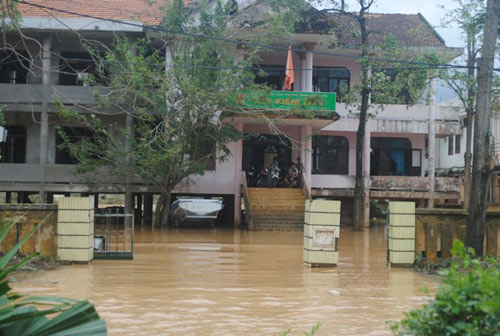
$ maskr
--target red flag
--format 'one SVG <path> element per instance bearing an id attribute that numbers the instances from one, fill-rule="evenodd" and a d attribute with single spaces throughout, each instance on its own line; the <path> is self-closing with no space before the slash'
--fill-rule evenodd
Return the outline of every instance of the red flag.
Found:
<path id="1" fill-rule="evenodd" d="M 289 47 L 287 59 L 286 69 L 285 76 L 285 84 L 282 90 L 286 90 L 291 91 L 292 87 L 292 83 L 293 84 L 295 80 L 294 76 L 293 57 L 292 52 L 290 47 Z"/>

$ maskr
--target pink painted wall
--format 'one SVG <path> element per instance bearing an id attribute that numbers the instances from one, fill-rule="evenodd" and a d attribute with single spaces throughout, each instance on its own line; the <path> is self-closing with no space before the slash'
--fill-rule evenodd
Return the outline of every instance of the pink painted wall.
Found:
<path id="1" fill-rule="evenodd" d="M 346 137 L 349 143 L 349 158 L 348 175 L 324 175 L 312 174 L 312 188 L 332 188 L 337 189 L 354 188 L 355 164 L 355 158 L 356 136 L 355 132 L 335 131 L 326 131 L 322 130 L 318 135 L 325 135 L 342 136 Z M 425 152 L 425 134 L 419 134 L 387 133 L 372 132 L 370 137 L 381 137 L 404 138 L 408 139 L 411 143 L 413 149 L 422 149 L 422 157 Z M 422 165 L 422 174 L 424 171 L 426 166 Z M 423 157 L 421 161 L 426 161 Z"/>

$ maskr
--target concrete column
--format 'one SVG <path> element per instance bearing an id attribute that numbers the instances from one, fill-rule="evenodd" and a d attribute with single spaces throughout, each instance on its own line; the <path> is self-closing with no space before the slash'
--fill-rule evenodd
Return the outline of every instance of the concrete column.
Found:
<path id="1" fill-rule="evenodd" d="M 173 57 L 170 43 L 167 43 L 166 47 L 165 48 L 165 70 L 168 72 L 171 68 L 172 63 L 173 65 Z"/>
<path id="2" fill-rule="evenodd" d="M 126 177 L 125 204 L 125 214 L 130 215 L 134 213 L 134 201 L 133 194 L 131 188 L 131 178 L 128 174 Z M 129 150 L 129 143 L 128 145 L 129 138 L 133 138 L 134 134 L 134 123 L 133 118 L 130 114 L 126 114 L 126 131 L 127 135 L 126 144 L 126 149 Z M 127 225 L 131 224 L 129 223 L 130 218 L 128 217 L 126 217 Z"/>
<path id="3" fill-rule="evenodd" d="M 240 227 L 241 223 L 241 195 L 242 173 L 242 161 L 243 143 L 241 139 L 235 143 L 235 151 L 233 154 L 235 162 L 234 179 L 234 227 Z M 243 124 L 240 122 L 236 122 L 234 126 L 238 131 L 243 132 Z"/>
<path id="4" fill-rule="evenodd" d="M 363 179 L 365 191 L 365 195 L 363 199 L 363 205 L 365 210 L 363 219 L 364 227 L 370 227 L 370 199 L 369 195 L 370 191 L 370 165 L 371 143 L 371 133 L 369 125 L 367 124 L 365 129 L 365 133 L 363 145 Z"/>
<path id="5" fill-rule="evenodd" d="M 141 225 L 142 221 L 142 209 L 143 199 L 142 194 L 137 194 L 135 195 L 136 201 L 136 207 L 134 212 L 136 215 L 135 219 L 134 217 L 135 223 L 136 227 L 137 226 Z"/>
<path id="6" fill-rule="evenodd" d="M 304 69 L 305 69 L 302 74 L 305 74 L 304 85 L 304 91 L 307 92 L 312 92 L 313 90 L 313 54 L 311 53 L 314 49 L 314 44 L 312 43 L 306 43 L 305 46 L 305 50 L 310 52 L 306 52 L 304 65 Z"/>
<path id="7" fill-rule="evenodd" d="M 306 138 L 306 133 L 305 128 L 304 126 L 300 126 L 300 140 L 299 138 L 300 144 L 300 156 L 303 163 L 305 165 L 306 155 L 306 142 L 305 144 Z M 305 170 L 305 166 L 304 167 Z"/>
<path id="8" fill-rule="evenodd" d="M 311 194 L 312 172 L 312 126 L 310 125 L 306 125 L 304 126 L 305 130 L 305 146 L 304 165 L 306 182 L 309 190 L 309 194 Z"/>
<path id="9" fill-rule="evenodd" d="M 304 70 L 306 66 L 306 56 L 305 52 L 299 52 L 299 61 L 298 63 L 300 70 L 296 72 L 300 73 L 299 74 L 299 79 L 298 83 L 296 83 L 297 90 L 295 91 L 305 91 L 305 81 L 306 77 L 305 70 Z"/>
<path id="10" fill-rule="evenodd" d="M 46 203 L 45 182 L 45 165 L 47 164 L 48 156 L 49 125 L 48 104 L 51 64 L 51 46 L 52 40 L 50 35 L 43 40 L 42 53 L 42 82 L 43 86 L 42 90 L 42 109 L 40 121 L 40 163 L 41 167 L 40 172 L 40 199 L 41 203 Z"/>
<path id="11" fill-rule="evenodd" d="M 429 79 L 429 124 L 429 143 L 428 167 L 429 189 L 429 197 L 428 208 L 434 208 L 434 200 L 435 178 L 435 115 L 435 94 L 434 90 L 433 79 Z"/>
<path id="12" fill-rule="evenodd" d="M 145 194 L 144 197 L 144 226 L 150 228 L 152 227 L 153 219 L 153 194 Z"/>
<path id="13" fill-rule="evenodd" d="M 244 48 L 240 45 L 236 46 L 234 61 L 234 65 L 244 65 L 242 64 L 245 60 L 245 52 Z"/>

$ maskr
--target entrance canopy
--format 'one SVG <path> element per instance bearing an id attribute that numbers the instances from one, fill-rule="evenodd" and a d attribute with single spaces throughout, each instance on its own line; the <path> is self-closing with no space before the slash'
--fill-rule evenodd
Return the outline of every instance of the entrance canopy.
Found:
<path id="1" fill-rule="evenodd" d="M 335 112 L 336 106 L 336 93 L 280 91 L 244 91 L 238 97 L 238 104 L 248 111 L 248 113 L 239 113 L 233 114 L 231 119 L 235 121 L 247 124 L 259 124 L 264 123 L 269 119 L 278 119 L 279 124 L 285 125 L 298 126 L 311 125 L 314 130 L 318 130 L 339 119 L 339 114 Z"/>

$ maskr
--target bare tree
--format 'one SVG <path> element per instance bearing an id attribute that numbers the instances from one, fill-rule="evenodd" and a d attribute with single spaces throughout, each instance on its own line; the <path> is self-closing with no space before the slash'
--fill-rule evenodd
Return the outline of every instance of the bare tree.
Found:
<path id="1" fill-rule="evenodd" d="M 488 0 L 486 14 L 482 47 L 481 57 L 478 62 L 479 67 L 477 80 L 478 86 L 477 111 L 474 126 L 474 152 L 472 170 L 472 180 L 469 211 L 466 235 L 466 245 L 472 247 L 478 256 L 483 254 L 483 242 L 485 231 L 485 225 L 487 205 L 486 202 L 488 183 L 491 170 L 490 165 L 490 144 L 491 138 L 490 129 L 492 84 L 494 60 L 498 31 L 498 25 L 500 14 L 500 0 Z"/>

